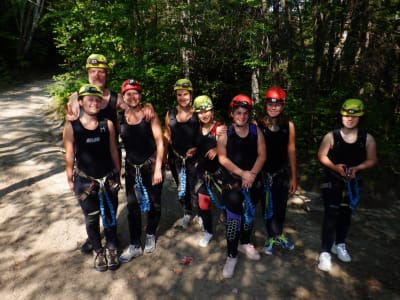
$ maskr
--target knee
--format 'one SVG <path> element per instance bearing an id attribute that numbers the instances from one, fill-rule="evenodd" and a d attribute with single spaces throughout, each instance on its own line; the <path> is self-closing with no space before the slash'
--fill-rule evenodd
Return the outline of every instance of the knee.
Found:
<path id="1" fill-rule="evenodd" d="M 201 210 L 209 210 L 211 206 L 211 201 L 210 196 L 206 195 L 207 194 L 198 193 L 198 200 L 199 206 Z"/>

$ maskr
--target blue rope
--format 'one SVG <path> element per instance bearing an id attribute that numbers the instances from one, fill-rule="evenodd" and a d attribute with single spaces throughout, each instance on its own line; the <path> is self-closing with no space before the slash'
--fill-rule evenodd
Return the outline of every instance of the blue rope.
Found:
<path id="1" fill-rule="evenodd" d="M 100 186 L 98 194 L 99 195 L 100 205 L 100 209 L 103 225 L 104 228 L 108 228 L 112 227 L 116 225 L 116 219 L 114 209 L 112 203 L 106 190 L 104 186 L 104 183 L 106 179 L 106 176 L 105 178 L 97 180 L 99 182 Z M 111 223 L 107 221 L 105 214 L 104 200 L 104 196 L 105 196 L 107 205 L 110 211 L 111 219 Z"/>
<path id="2" fill-rule="evenodd" d="M 183 199 L 185 196 L 187 179 L 186 172 L 186 166 L 185 161 L 186 163 L 186 158 L 183 157 L 182 160 L 182 166 L 179 175 L 179 176 L 178 195 L 179 199 Z"/>
<path id="3" fill-rule="evenodd" d="M 219 209 L 224 210 L 225 208 L 225 206 L 218 203 L 218 202 L 211 188 L 210 181 L 213 180 L 208 177 L 210 176 L 207 176 L 207 181 L 206 179 L 205 185 L 207 189 L 207 191 L 215 207 L 217 207 Z M 215 181 L 214 184 L 216 185 Z"/>
<path id="4" fill-rule="evenodd" d="M 265 188 L 263 192 L 263 194 L 265 198 L 265 212 L 264 219 L 267 220 L 273 217 L 273 210 L 272 193 L 271 188 L 273 184 L 273 176 L 272 176 L 268 173 L 267 172 L 268 179 L 267 177 L 267 182 Z"/>
<path id="5" fill-rule="evenodd" d="M 255 215 L 255 210 L 252 204 L 249 191 L 248 189 L 242 189 L 242 193 L 244 196 L 244 214 L 245 224 L 249 225 L 254 221 Z"/>
<path id="6" fill-rule="evenodd" d="M 142 212 L 148 212 L 150 209 L 150 202 L 147 190 L 143 183 L 140 171 L 140 166 L 135 166 L 135 188 L 137 192 L 138 196 L 140 200 L 140 208 Z"/>
<path id="7" fill-rule="evenodd" d="M 345 181 L 347 192 L 349 198 L 350 208 L 353 210 L 351 211 L 355 211 L 358 204 L 359 203 L 360 195 L 358 179 L 357 176 L 354 180 L 354 190 L 355 194 L 353 194 L 353 191 L 351 185 L 351 179 L 346 179 Z"/>

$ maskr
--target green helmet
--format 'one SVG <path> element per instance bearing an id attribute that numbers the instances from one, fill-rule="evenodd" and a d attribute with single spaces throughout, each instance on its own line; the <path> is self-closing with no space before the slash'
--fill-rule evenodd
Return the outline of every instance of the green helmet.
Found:
<path id="1" fill-rule="evenodd" d="M 87 58 L 86 65 L 86 69 L 94 68 L 98 68 L 109 69 L 109 66 L 107 60 L 105 56 L 100 54 L 92 54 Z"/>
<path id="2" fill-rule="evenodd" d="M 174 85 L 174 91 L 179 90 L 187 90 L 192 92 L 193 90 L 192 84 L 190 80 L 188 79 L 178 79 Z"/>
<path id="3" fill-rule="evenodd" d="M 98 86 L 91 84 L 85 84 L 80 88 L 78 93 L 78 97 L 81 98 L 84 96 L 97 96 L 101 98 L 103 97 L 102 92 Z"/>
<path id="4" fill-rule="evenodd" d="M 343 104 L 340 112 L 342 116 L 354 116 L 352 117 L 363 116 L 364 114 L 364 105 L 362 101 L 358 99 L 353 99 L 355 98 L 351 99 L 347 99 Z"/>
<path id="5" fill-rule="evenodd" d="M 194 100 L 193 106 L 194 112 L 206 111 L 211 110 L 213 109 L 213 105 L 212 101 L 209 96 L 204 95 L 203 95 L 196 97 Z"/>

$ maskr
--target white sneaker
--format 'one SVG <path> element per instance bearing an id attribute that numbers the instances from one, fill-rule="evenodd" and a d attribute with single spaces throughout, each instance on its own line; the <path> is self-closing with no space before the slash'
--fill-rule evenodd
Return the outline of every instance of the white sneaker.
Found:
<path id="1" fill-rule="evenodd" d="M 319 256 L 319 260 L 318 269 L 323 270 L 321 271 L 329 272 L 331 269 L 332 265 L 331 261 L 331 257 L 330 253 L 326 252 L 321 252 Z"/>
<path id="2" fill-rule="evenodd" d="M 223 271 L 223 277 L 226 278 L 232 278 L 234 273 L 235 267 L 237 263 L 237 256 L 236 258 L 230 257 L 228 257 L 224 266 Z"/>
<path id="3" fill-rule="evenodd" d="M 208 231 L 205 231 L 203 236 L 201 240 L 199 242 L 199 246 L 205 248 L 203 247 L 207 247 L 207 245 L 208 245 L 210 241 L 213 236 L 212 234 L 207 232 Z"/>
<path id="4" fill-rule="evenodd" d="M 155 252 L 154 251 L 156 247 L 156 240 L 155 235 L 146 234 L 146 238 L 144 252 L 149 253 Z"/>
<path id="5" fill-rule="evenodd" d="M 258 260 L 260 259 L 260 255 L 258 251 L 255 249 L 253 245 L 249 243 L 247 244 L 241 244 L 239 243 L 238 247 L 238 251 L 244 253 L 248 259 L 249 258 L 251 260 Z"/>
<path id="6" fill-rule="evenodd" d="M 335 253 L 339 259 L 340 260 L 343 262 L 351 262 L 351 257 L 349 253 L 346 248 L 346 244 L 345 243 L 341 243 L 336 245 L 335 244 L 332 246 L 331 251 L 334 255 Z"/>
<path id="7" fill-rule="evenodd" d="M 185 229 L 189 226 L 192 219 L 192 216 L 188 214 L 185 214 L 183 218 L 180 221 L 180 226 Z"/>
<path id="8" fill-rule="evenodd" d="M 136 247 L 135 245 L 129 245 L 123 252 L 119 258 L 119 261 L 122 263 L 126 263 L 133 259 L 134 258 L 142 255 L 143 253 L 143 251 L 141 247 L 140 246 Z"/>

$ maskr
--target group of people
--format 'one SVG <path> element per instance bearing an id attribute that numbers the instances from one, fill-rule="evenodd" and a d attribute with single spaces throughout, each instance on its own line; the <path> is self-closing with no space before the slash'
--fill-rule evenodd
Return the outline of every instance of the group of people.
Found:
<path id="1" fill-rule="evenodd" d="M 240 251 L 250 260 L 260 260 L 260 254 L 251 243 L 251 239 L 256 217 L 256 207 L 259 202 L 262 208 L 267 237 L 264 247 L 264 254 L 273 255 L 276 246 L 291 251 L 296 245 L 283 233 L 288 197 L 296 192 L 297 182 L 295 127 L 292 121 L 285 115 L 286 93 L 281 87 L 273 86 L 265 92 L 263 113 L 253 120 L 254 103 L 246 94 L 238 94 L 231 100 L 229 110 L 232 124 L 224 124 L 214 118 L 214 103 L 208 95 L 193 96 L 193 87 L 190 79 L 178 79 L 173 87 L 177 104 L 166 112 L 164 132 L 160 121 L 151 104 L 142 105 L 142 88 L 138 80 L 128 79 L 122 83 L 120 93 L 114 93 L 106 88 L 108 65 L 106 58 L 99 54 L 92 54 L 87 58 L 88 83 L 70 97 L 64 135 L 66 171 L 69 187 L 78 200 L 84 214 L 89 245 L 94 255 L 94 266 L 97 271 L 113 270 L 146 252 L 150 253 L 155 250 L 157 228 L 161 219 L 161 203 L 165 166 L 169 167 L 177 186 L 177 195 L 182 208 L 182 217 L 179 222 L 181 228 L 187 228 L 197 214 L 203 228 L 203 235 L 199 242 L 199 247 L 207 247 L 213 236 L 213 208 L 222 210 L 225 217 L 227 256 L 222 273 L 224 278 L 232 278 Z M 359 171 L 372 167 L 376 162 L 376 151 L 373 137 L 358 128 L 359 119 L 365 113 L 362 100 L 351 99 L 342 104 L 342 128 L 328 133 L 323 139 L 318 154 L 320 161 L 327 169 L 327 175 L 322 185 L 322 194 L 325 205 L 325 210 L 322 234 L 322 249 L 317 267 L 325 272 L 331 269 L 331 253 L 336 254 L 341 261 L 351 261 L 345 242 L 350 223 L 351 215 L 359 199 Z M 118 257 L 117 224 L 118 194 L 121 184 L 121 165 L 125 166 L 125 190 L 127 202 L 130 243 Z M 145 243 L 142 247 L 142 213 L 146 213 Z M 100 227 L 100 218 L 104 229 L 105 243 L 103 248 Z M 126 158 L 122 164 L 122 149 Z M 120 136 L 122 148 L 118 143 Z"/>

